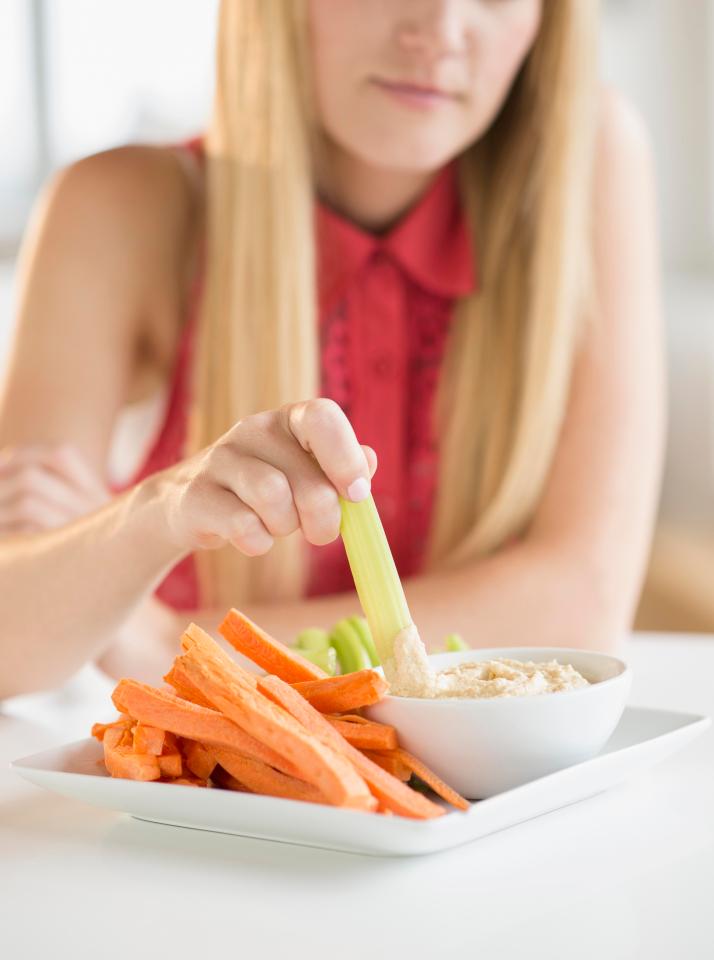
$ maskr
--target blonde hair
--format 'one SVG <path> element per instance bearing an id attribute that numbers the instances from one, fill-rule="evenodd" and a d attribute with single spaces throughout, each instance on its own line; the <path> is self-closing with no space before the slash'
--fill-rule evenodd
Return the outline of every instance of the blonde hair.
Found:
<path id="1" fill-rule="evenodd" d="M 427 569 L 459 566 L 491 552 L 526 529 L 542 493 L 564 415 L 577 339 L 588 310 L 590 251 L 589 206 L 595 95 L 596 0 L 552 0 L 544 5 L 539 34 L 496 120 L 486 134 L 460 157 L 460 180 L 478 259 L 479 290 L 458 302 L 450 331 L 435 409 L 440 448 L 438 489 L 426 560 Z M 319 394 L 311 161 L 312 119 L 304 0 L 223 0 L 220 11 L 215 108 L 207 140 L 207 273 L 200 328 L 190 446 L 196 450 L 214 441 L 241 417 Z M 281 540 L 264 557 L 248 558 L 230 547 L 198 556 L 204 601 L 221 605 L 298 598 L 306 584 L 306 546 L 299 532 Z"/>

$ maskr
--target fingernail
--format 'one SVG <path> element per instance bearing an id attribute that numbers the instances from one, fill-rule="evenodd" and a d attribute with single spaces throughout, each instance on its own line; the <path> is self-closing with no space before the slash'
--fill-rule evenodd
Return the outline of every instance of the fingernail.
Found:
<path id="1" fill-rule="evenodd" d="M 347 489 L 347 493 L 350 500 L 354 502 L 359 502 L 365 499 L 369 496 L 371 488 L 370 482 L 365 478 L 359 477 L 350 484 Z"/>

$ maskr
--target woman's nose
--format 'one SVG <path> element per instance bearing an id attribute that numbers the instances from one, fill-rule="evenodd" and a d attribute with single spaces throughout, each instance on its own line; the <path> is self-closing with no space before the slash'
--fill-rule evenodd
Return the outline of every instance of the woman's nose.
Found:
<path id="1" fill-rule="evenodd" d="M 465 45 L 465 27 L 463 9 L 463 0 L 411 0 L 408 4 L 408 15 L 399 25 L 397 35 L 398 43 L 403 49 L 423 54 L 430 58 L 462 52 Z"/>

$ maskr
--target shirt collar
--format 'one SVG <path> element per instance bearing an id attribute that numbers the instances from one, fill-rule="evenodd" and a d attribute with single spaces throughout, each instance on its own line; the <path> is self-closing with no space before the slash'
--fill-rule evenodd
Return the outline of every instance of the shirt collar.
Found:
<path id="1" fill-rule="evenodd" d="M 338 214 L 323 202 L 318 200 L 316 217 L 320 303 L 323 308 L 334 303 L 347 284 L 376 252 L 383 252 L 399 264 L 420 287 L 448 299 L 464 296 L 476 288 L 477 280 L 474 254 L 468 225 L 458 189 L 456 163 L 451 163 L 440 172 L 418 202 L 386 234 L 379 236 L 362 229 Z"/>

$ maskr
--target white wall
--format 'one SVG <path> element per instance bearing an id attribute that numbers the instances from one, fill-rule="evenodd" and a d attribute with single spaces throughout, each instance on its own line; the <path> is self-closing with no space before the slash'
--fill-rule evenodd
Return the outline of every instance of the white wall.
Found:
<path id="1" fill-rule="evenodd" d="M 714 267 L 714 35 L 714 0 L 608 0 L 603 6 L 602 37 L 602 68 L 605 78 L 625 93 L 642 112 L 652 136 L 658 179 L 662 225 L 662 243 L 666 265 L 673 269 L 701 270 Z"/>
<path id="2" fill-rule="evenodd" d="M 2 261 L 3 247 L 10 251 L 22 229 L 40 181 L 48 174 L 42 165 L 57 166 L 93 152 L 127 142 L 178 141 L 203 129 L 208 115 L 213 84 L 215 20 L 218 0 L 45 0 L 45 54 L 39 76 L 33 69 L 31 53 L 32 22 L 30 0 L 0 0 L 0 249 L 0 373 L 6 360 L 12 314 L 12 264 Z M 50 119 L 45 158 L 38 148 L 38 132 L 34 117 L 37 93 Z"/>
<path id="3" fill-rule="evenodd" d="M 633 101 L 644 116 L 651 134 L 657 172 L 665 278 L 670 417 L 661 513 L 666 522 L 714 533 L 714 0 L 606 0 L 602 28 L 602 67 L 604 76 Z"/>
<path id="4" fill-rule="evenodd" d="M 47 5 L 48 64 L 47 71 L 50 118 L 50 146 L 53 158 L 60 163 L 129 140 L 159 141 L 192 135 L 203 129 L 209 109 L 214 76 L 214 41 L 217 0 L 51 0 Z"/>

